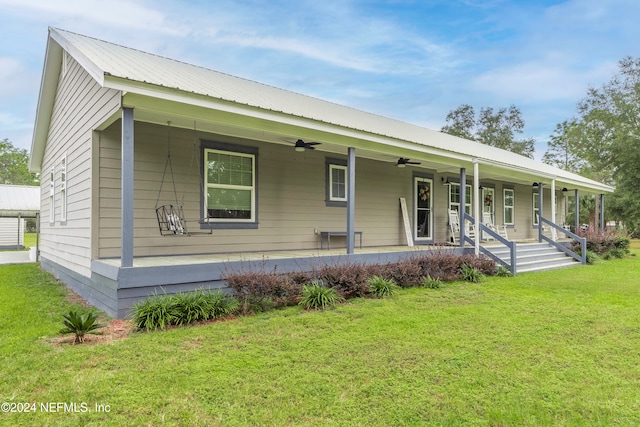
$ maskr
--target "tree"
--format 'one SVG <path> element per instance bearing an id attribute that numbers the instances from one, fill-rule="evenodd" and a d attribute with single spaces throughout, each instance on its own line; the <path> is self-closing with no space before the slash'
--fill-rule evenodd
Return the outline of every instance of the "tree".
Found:
<path id="1" fill-rule="evenodd" d="M 27 150 L 17 148 L 6 138 L 0 141 L 0 183 L 4 184 L 23 185 L 38 185 L 39 183 L 37 175 L 30 173 L 28 168 L 29 156 Z"/>
<path id="2" fill-rule="evenodd" d="M 474 108 L 468 104 L 464 104 L 452 111 L 446 116 L 446 123 L 440 131 L 450 134 L 517 153 L 529 157 L 533 157 L 535 140 L 531 138 L 517 139 L 519 135 L 523 134 L 525 124 L 520 110 L 514 105 L 496 110 L 490 107 L 481 109 L 477 117 Z"/>
<path id="3" fill-rule="evenodd" d="M 570 126 L 556 128 L 557 134 L 551 137 L 553 144 L 544 156 L 549 161 L 557 160 L 558 147 L 563 147 L 570 151 L 570 155 L 582 160 L 579 170 L 581 174 L 609 184 L 616 184 L 616 190 L 609 204 L 605 204 L 609 216 L 616 221 L 623 221 L 631 231 L 640 231 L 640 154 L 640 58 L 627 57 L 619 61 L 619 72 L 600 88 L 589 88 L 586 97 L 578 103 L 578 117 L 570 122 Z"/>
<path id="4" fill-rule="evenodd" d="M 578 127 L 574 119 L 570 121 L 565 121 L 557 125 L 551 138 L 547 143 L 548 149 L 543 156 L 542 161 L 546 163 L 571 172 L 580 173 L 585 166 L 586 162 L 579 154 L 579 149 L 580 141 Z"/>

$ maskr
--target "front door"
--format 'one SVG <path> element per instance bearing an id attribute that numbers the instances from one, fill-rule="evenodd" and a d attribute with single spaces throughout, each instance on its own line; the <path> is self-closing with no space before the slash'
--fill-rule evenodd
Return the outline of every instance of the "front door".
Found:
<path id="1" fill-rule="evenodd" d="M 495 194 L 495 189 L 491 187 L 483 187 L 482 190 L 482 215 L 481 222 L 487 222 L 486 219 L 490 219 L 490 223 L 495 226 L 495 212 L 494 208 Z"/>
<path id="2" fill-rule="evenodd" d="M 414 181 L 414 207 L 415 211 L 413 216 L 414 220 L 414 234 L 417 239 L 432 239 L 433 233 L 432 193 L 433 183 L 432 179 L 416 177 Z"/>

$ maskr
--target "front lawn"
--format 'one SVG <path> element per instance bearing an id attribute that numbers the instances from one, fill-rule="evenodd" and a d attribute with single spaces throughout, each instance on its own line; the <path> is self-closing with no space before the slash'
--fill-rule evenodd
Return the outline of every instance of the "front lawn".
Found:
<path id="1" fill-rule="evenodd" d="M 132 333 L 128 338 L 89 345 L 61 345 L 50 342 L 62 326 L 61 315 L 70 309 L 62 288 L 34 265 L 0 266 L 0 341 L 0 402 L 35 403 L 36 413 L 0 413 L 0 425 L 200 425 L 205 426 L 432 425 L 529 426 L 556 425 L 615 426 L 640 425 L 640 280 L 640 264 L 636 256 L 558 271 L 522 274 L 514 278 L 488 277 L 481 283 L 455 282 L 438 289 L 412 288 L 397 291 L 392 299 L 354 299 L 332 310 L 306 312 L 296 307 L 204 325 L 147 333 Z"/>

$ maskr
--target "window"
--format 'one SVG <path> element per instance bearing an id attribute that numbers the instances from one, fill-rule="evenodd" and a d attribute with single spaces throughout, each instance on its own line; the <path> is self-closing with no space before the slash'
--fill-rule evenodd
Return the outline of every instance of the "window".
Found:
<path id="1" fill-rule="evenodd" d="M 514 225 L 514 190 L 505 188 L 503 189 L 504 207 L 504 223 L 508 225 Z"/>
<path id="2" fill-rule="evenodd" d="M 420 177 L 414 177 L 414 205 L 415 209 L 414 220 L 414 232 L 417 239 L 427 239 L 432 237 L 433 220 L 432 197 L 432 193 L 433 183 L 432 179 Z"/>
<path id="3" fill-rule="evenodd" d="M 449 203 L 450 209 L 454 209 L 460 212 L 460 183 L 450 183 L 449 188 Z M 470 215 L 472 202 L 471 197 L 471 186 L 466 184 L 465 212 Z"/>
<path id="4" fill-rule="evenodd" d="M 61 221 L 66 221 L 67 217 L 67 158 L 65 154 L 61 161 L 61 169 L 60 173 L 61 183 L 60 191 L 61 215 Z"/>
<path id="5" fill-rule="evenodd" d="M 330 193 L 329 200 L 334 201 L 347 201 L 347 167 L 345 166 L 330 164 L 329 167 L 329 182 L 330 180 L 329 189 Z"/>
<path id="6" fill-rule="evenodd" d="M 346 207 L 348 196 L 348 178 L 347 161 L 342 159 L 337 159 L 327 158 L 325 162 L 326 170 L 326 206 Z"/>
<path id="7" fill-rule="evenodd" d="M 212 149 L 205 149 L 204 175 L 205 183 L 205 205 L 207 216 L 215 222 L 252 222 L 256 221 L 255 208 L 255 155 L 246 153 L 234 152 Z"/>
<path id="8" fill-rule="evenodd" d="M 49 219 L 50 223 L 55 223 L 55 169 L 52 167 L 50 171 L 50 176 L 49 199 Z"/>

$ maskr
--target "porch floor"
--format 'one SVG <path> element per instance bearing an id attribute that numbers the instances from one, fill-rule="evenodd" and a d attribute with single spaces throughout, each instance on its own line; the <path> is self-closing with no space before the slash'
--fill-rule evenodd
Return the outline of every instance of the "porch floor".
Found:
<path id="1" fill-rule="evenodd" d="M 140 267 L 179 266 L 184 265 L 254 261 L 270 261 L 297 258 L 317 258 L 343 256 L 347 256 L 345 248 L 336 248 L 332 249 L 321 249 L 254 252 L 177 255 L 160 256 L 134 257 L 133 268 Z M 404 252 L 420 252 L 445 248 L 456 249 L 457 246 L 420 245 L 412 247 L 404 246 L 383 246 L 355 248 L 354 255 L 371 255 Z M 120 258 L 98 259 L 100 263 L 114 267 L 120 267 Z"/>

